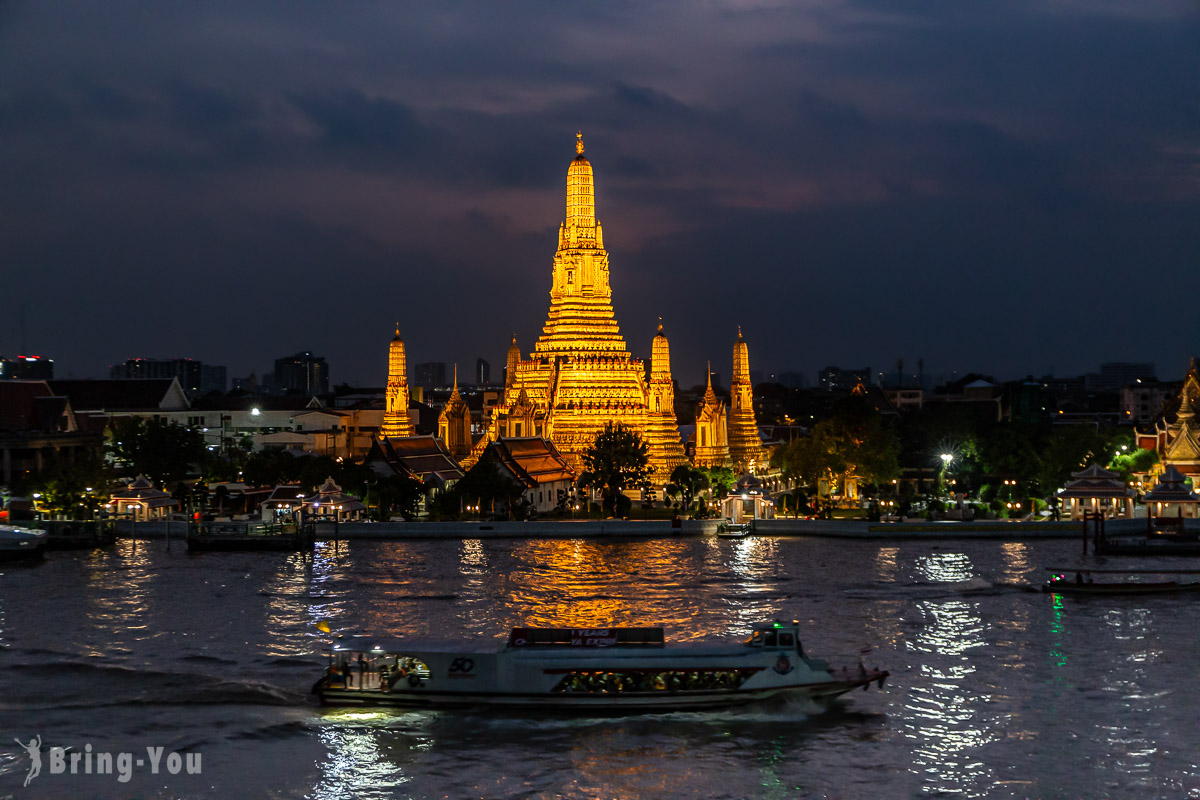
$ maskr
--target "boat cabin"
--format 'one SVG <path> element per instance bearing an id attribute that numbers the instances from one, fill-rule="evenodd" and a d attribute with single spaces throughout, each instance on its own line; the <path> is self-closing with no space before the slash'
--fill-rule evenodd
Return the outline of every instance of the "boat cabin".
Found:
<path id="1" fill-rule="evenodd" d="M 793 650 L 803 659 L 804 654 L 799 636 L 799 622 L 793 619 L 790 623 L 777 620 L 770 623 L 759 623 L 754 626 L 752 634 L 745 642 L 746 647 L 757 647 L 766 649 Z"/>

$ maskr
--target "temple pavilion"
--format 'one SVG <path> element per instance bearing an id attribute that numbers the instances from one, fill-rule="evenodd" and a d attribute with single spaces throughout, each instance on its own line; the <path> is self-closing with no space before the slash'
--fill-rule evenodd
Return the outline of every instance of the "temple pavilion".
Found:
<path id="1" fill-rule="evenodd" d="M 1084 470 L 1072 474 L 1072 479 L 1056 495 L 1063 503 L 1063 514 L 1073 520 L 1082 518 L 1085 511 L 1100 512 L 1107 518 L 1132 518 L 1134 491 L 1127 486 L 1118 473 L 1107 470 L 1096 463 Z"/>
<path id="2" fill-rule="evenodd" d="M 1200 503 L 1200 497 L 1195 494 L 1187 484 L 1185 476 L 1173 465 L 1168 465 L 1155 487 L 1142 498 L 1144 503 L 1153 516 L 1161 517 L 1174 515 L 1184 517 L 1193 518 L 1197 516 L 1197 508 Z"/>

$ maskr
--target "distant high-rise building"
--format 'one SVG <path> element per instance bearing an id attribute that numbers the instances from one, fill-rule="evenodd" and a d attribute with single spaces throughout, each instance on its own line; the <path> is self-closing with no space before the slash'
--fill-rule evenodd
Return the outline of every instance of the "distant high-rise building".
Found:
<path id="1" fill-rule="evenodd" d="M 206 365 L 199 361 L 185 358 L 169 359 L 154 359 L 132 358 L 122 363 L 110 366 L 110 379 L 120 380 L 131 379 L 163 379 L 178 378 L 181 386 L 187 394 L 193 397 L 215 391 L 225 392 L 227 377 L 227 369 L 223 366 Z"/>
<path id="2" fill-rule="evenodd" d="M 0 379 L 13 380 L 53 380 L 54 363 L 52 359 L 39 356 L 18 356 L 14 359 L 7 359 L 0 357 Z"/>
<path id="3" fill-rule="evenodd" d="M 486 385 L 490 384 L 490 363 L 481 357 L 476 360 L 475 381 L 477 385 Z"/>
<path id="4" fill-rule="evenodd" d="M 818 385 L 824 389 L 852 389 L 860 382 L 867 386 L 872 384 L 872 374 L 869 366 L 861 369 L 844 369 L 834 366 L 827 366 L 818 373 Z"/>
<path id="5" fill-rule="evenodd" d="M 794 371 L 786 371 L 779 374 L 778 379 L 778 383 L 789 388 L 804 388 L 808 386 L 809 382 L 806 376 L 802 373 Z"/>
<path id="6" fill-rule="evenodd" d="M 447 365 L 443 362 L 423 362 L 415 365 L 415 385 L 428 389 L 447 386 Z"/>
<path id="7" fill-rule="evenodd" d="M 1125 386 L 1136 383 L 1140 380 L 1145 381 L 1152 381 L 1156 379 L 1154 363 L 1115 362 L 1101 363 L 1099 374 L 1087 374 L 1083 376 L 1085 392 L 1100 392 L 1117 391 Z"/>
<path id="8" fill-rule="evenodd" d="M 315 355 L 310 351 L 302 351 L 291 356 L 275 360 L 274 383 L 279 390 L 300 392 L 308 394 L 327 394 L 329 390 L 329 371 L 325 358 Z"/>

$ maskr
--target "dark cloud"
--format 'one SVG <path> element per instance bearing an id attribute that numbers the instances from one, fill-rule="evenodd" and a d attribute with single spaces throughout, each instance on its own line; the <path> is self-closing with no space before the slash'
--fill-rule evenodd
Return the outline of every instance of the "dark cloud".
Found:
<path id="1" fill-rule="evenodd" d="M 133 355 L 191 355 L 246 373 L 301 347 L 324 352 L 337 379 L 379 383 L 391 323 L 401 321 L 412 360 L 501 360 L 513 329 L 527 350 L 541 328 L 574 131 L 584 130 L 612 264 L 617 315 L 635 352 L 645 356 L 658 316 L 666 318 L 678 370 L 727 359 L 735 324 L 744 325 L 756 368 L 810 372 L 829 362 L 882 365 L 923 356 L 931 373 L 976 370 L 1000 375 L 1093 370 L 1102 359 L 1154 360 L 1171 377 L 1200 334 L 1189 314 L 1146 316 L 1146 304 L 1164 284 L 1185 298 L 1200 290 L 1200 146 L 1195 81 L 1200 14 L 1190 5 L 1167 2 L 948 4 L 862 0 L 853 3 L 553 6 L 531 10 L 487 4 L 461 6 L 79 5 L 69 14 L 40 5 L 0 6 L 0 227 L 8 295 L 26 298 L 27 339 L 75 375 L 102 374 L 106 363 Z M 0 324 L 0 354 L 16 350 L 19 332 L 11 318 Z M 34 315 L 50 296 L 54 312 Z"/>

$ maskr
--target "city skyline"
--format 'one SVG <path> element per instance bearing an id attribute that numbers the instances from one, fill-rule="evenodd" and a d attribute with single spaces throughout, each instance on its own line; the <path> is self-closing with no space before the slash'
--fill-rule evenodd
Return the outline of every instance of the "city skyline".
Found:
<path id="1" fill-rule="evenodd" d="M 1200 15 L 1187 3 L 1059 3 L 925 10 L 872 3 L 820 4 L 802 9 L 720 4 L 679 14 L 664 6 L 549 10 L 338 8 L 283 13 L 278 7 L 212 6 L 159 13 L 135 6 L 76 9 L 65 19 L 38 5 L 0 11 L 0 66 L 11 79 L 1 96 L 0 218 L 11 312 L 0 326 L 0 353 L 49 355 L 61 376 L 98 377 L 124 359 L 186 357 L 227 366 L 231 377 L 260 371 L 281 355 L 309 348 L 329 359 L 332 382 L 381 386 L 386 376 L 385 342 L 398 318 L 412 362 L 500 363 L 513 331 L 526 351 L 538 336 L 561 207 L 562 169 L 575 129 L 584 129 L 597 171 L 597 201 L 612 258 L 614 306 L 632 352 L 644 360 L 662 316 L 682 385 L 711 359 L 721 372 L 740 323 L 760 371 L 814 374 L 825 365 L 870 365 L 887 375 L 900 357 L 935 374 L 982 372 L 1002 378 L 1090 373 L 1105 361 L 1153 361 L 1166 381 L 1182 376 L 1199 332 L 1193 314 L 1159 314 L 1146 337 L 1131 334 L 1159 285 L 1187 297 L 1200 287 L 1195 261 L 1200 249 L 1200 147 L 1191 68 Z"/>

